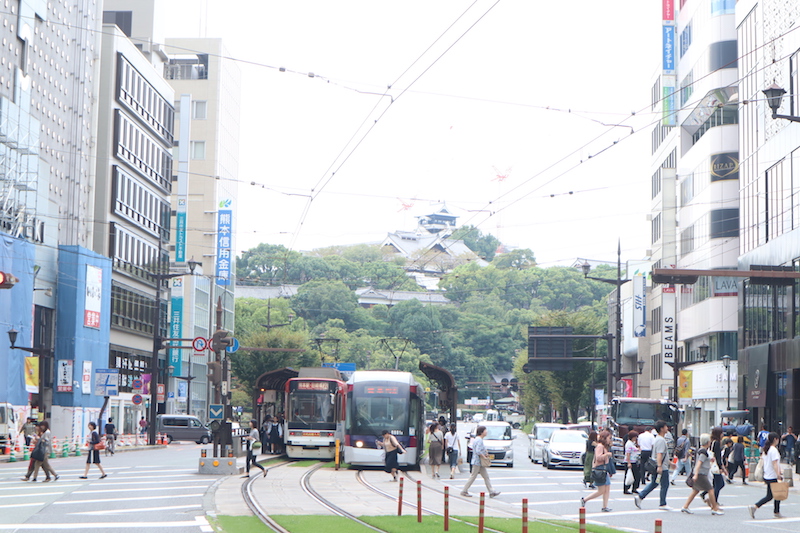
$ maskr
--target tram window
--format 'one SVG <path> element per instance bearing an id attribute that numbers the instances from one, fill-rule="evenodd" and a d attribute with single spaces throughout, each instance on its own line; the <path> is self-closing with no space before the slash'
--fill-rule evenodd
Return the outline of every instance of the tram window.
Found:
<path id="1" fill-rule="evenodd" d="M 395 397 L 386 397 L 371 396 L 367 397 L 356 398 L 354 434 L 378 434 L 385 429 L 395 434 L 395 430 L 400 431 L 403 436 L 407 430 L 407 399 Z"/>
<path id="2" fill-rule="evenodd" d="M 299 421 L 307 424 L 316 423 L 330 423 L 334 422 L 334 406 L 332 402 L 332 395 L 327 393 L 306 393 L 294 392 L 291 397 L 290 421 Z"/>

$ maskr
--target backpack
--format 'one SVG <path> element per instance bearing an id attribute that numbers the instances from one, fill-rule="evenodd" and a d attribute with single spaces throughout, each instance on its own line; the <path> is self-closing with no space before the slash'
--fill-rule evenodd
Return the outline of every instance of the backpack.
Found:
<path id="1" fill-rule="evenodd" d="M 675 453 L 676 457 L 680 459 L 684 459 L 686 451 L 686 444 L 688 443 L 688 439 L 683 437 L 678 438 L 678 443 L 675 449 Z"/>

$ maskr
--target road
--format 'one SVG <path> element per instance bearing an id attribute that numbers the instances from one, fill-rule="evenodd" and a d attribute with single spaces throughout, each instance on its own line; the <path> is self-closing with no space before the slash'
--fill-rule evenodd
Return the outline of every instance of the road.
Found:
<path id="1" fill-rule="evenodd" d="M 789 499 L 781 503 L 781 513 L 788 518 L 775 520 L 772 515 L 772 501 L 761 508 L 752 521 L 746 507 L 758 500 L 767 492 L 763 484 L 742 485 L 740 479 L 722 490 L 720 497 L 725 516 L 712 516 L 709 507 L 698 498 L 691 505 L 694 515 L 682 514 L 680 510 L 691 490 L 685 485 L 685 477 L 680 476 L 668 492 L 667 502 L 671 509 L 667 511 L 658 509 L 658 490 L 653 491 L 642 503 L 642 510 L 635 508 L 633 497 L 622 493 L 622 471 L 612 478 L 610 506 L 612 513 L 601 512 L 602 500 L 598 498 L 587 503 L 587 521 L 631 531 L 653 532 L 655 519 L 663 520 L 664 531 L 680 531 L 684 533 L 707 533 L 711 531 L 738 531 L 737 526 L 747 525 L 751 531 L 790 532 L 800 531 L 800 492 L 797 487 L 791 489 Z M 514 445 L 515 463 L 514 468 L 492 467 L 489 474 L 494 489 L 503 492 L 496 499 L 520 509 L 522 497 L 529 500 L 529 509 L 548 513 L 571 520 L 577 520 L 581 497 L 594 492 L 583 488 L 582 469 L 568 468 L 548 470 L 539 464 L 535 465 L 527 458 L 528 442 L 527 435 L 516 430 Z M 467 474 L 459 474 L 455 480 L 442 479 L 442 484 L 452 486 L 451 493 L 458 494 L 466 481 Z M 485 488 L 479 476 L 470 491 L 475 495 Z M 799 479 L 795 476 L 796 486 Z"/>
<path id="2" fill-rule="evenodd" d="M 206 517 L 206 510 L 211 504 L 205 500 L 210 487 L 220 478 L 196 474 L 200 446 L 193 444 L 176 444 L 163 449 L 118 453 L 110 457 L 103 455 L 100 459 L 109 477 L 101 480 L 99 470 L 93 465 L 86 480 L 78 479 L 83 473 L 87 456 L 51 459 L 51 463 L 60 476 L 57 482 L 43 483 L 44 476 L 40 471 L 38 483 L 20 481 L 27 468 L 27 462 L 0 463 L 0 531 L 109 530 L 165 531 L 179 533 L 212 532 Z"/>

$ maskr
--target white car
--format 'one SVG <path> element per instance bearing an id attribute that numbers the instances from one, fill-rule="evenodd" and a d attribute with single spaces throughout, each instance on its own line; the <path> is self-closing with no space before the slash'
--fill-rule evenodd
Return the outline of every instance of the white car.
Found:
<path id="1" fill-rule="evenodd" d="M 578 466 L 583 467 L 583 459 L 586 449 L 586 445 L 588 436 L 584 431 L 562 429 L 553 432 L 544 447 L 542 463 L 545 468 L 552 469 L 558 466 Z"/>
<path id="2" fill-rule="evenodd" d="M 529 450 L 528 454 L 531 461 L 535 463 L 541 462 L 543 449 L 545 445 L 554 431 L 562 429 L 566 429 L 566 425 L 554 423 L 536 423 L 533 428 L 533 432 L 529 436 Z"/>
<path id="3" fill-rule="evenodd" d="M 507 422 L 484 422 L 479 424 L 486 427 L 487 433 L 483 440 L 488 453 L 492 456 L 492 465 L 501 464 L 510 467 L 514 466 L 512 425 Z M 468 445 L 468 457 L 472 456 L 471 442 L 474 435 L 470 435 L 470 439 Z"/>

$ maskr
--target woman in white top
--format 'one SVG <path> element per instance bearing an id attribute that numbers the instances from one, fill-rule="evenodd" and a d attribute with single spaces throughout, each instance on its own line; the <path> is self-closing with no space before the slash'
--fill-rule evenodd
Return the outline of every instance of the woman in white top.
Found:
<path id="1" fill-rule="evenodd" d="M 243 477 L 248 478 L 252 466 L 259 468 L 265 477 L 268 474 L 265 468 L 257 462 L 257 457 L 261 449 L 260 435 L 258 429 L 258 424 L 257 420 L 253 419 L 250 422 L 250 434 L 245 438 L 247 445 L 246 468 L 246 473 Z"/>
<path id="2" fill-rule="evenodd" d="M 763 450 L 764 469 L 763 473 L 764 481 L 767 487 L 766 496 L 753 505 L 748 506 L 751 517 L 755 519 L 755 513 L 757 509 L 768 502 L 773 499 L 771 487 L 773 483 L 784 480 L 780 470 L 780 453 L 778 449 L 778 444 L 781 437 L 775 432 L 770 432 L 766 440 Z M 774 518 L 783 518 L 780 512 L 780 500 L 774 500 Z"/>
<path id="3" fill-rule="evenodd" d="M 448 455 L 449 464 L 451 469 L 450 479 L 453 479 L 457 470 L 458 460 L 460 453 L 460 443 L 458 435 L 456 431 L 456 424 L 452 423 L 449 427 L 449 431 L 445 435 L 445 444 Z"/>
<path id="4" fill-rule="evenodd" d="M 624 480 L 623 491 L 624 494 L 638 494 L 638 490 L 640 483 L 640 470 L 638 464 L 640 454 L 640 450 L 638 444 L 638 431 L 632 430 L 627 433 L 628 437 L 624 447 L 626 468 L 625 477 L 622 479 L 627 480 L 627 474 L 629 470 L 632 474 L 633 478 L 633 483 L 629 486 Z"/>

